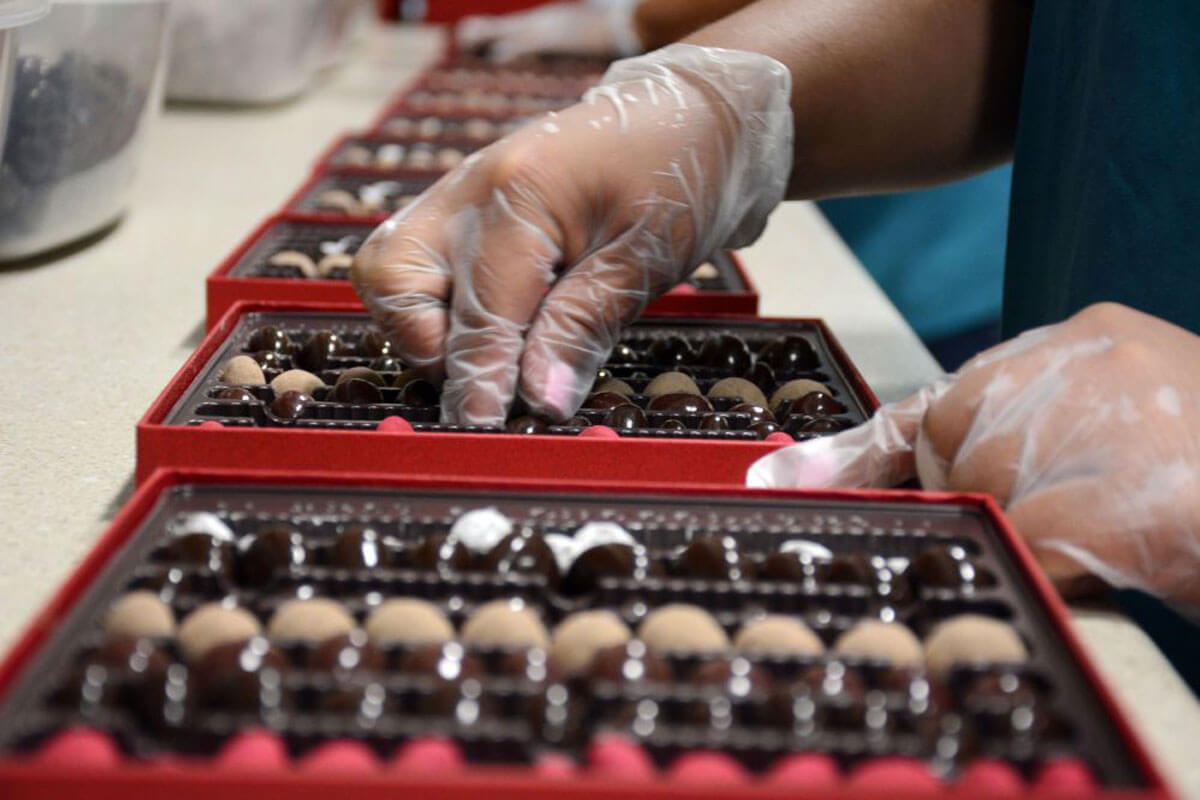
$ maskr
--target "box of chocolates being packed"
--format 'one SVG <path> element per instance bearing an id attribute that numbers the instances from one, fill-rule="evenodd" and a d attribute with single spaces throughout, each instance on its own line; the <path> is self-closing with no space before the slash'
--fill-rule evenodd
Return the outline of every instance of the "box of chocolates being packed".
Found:
<path id="1" fill-rule="evenodd" d="M 337 476 L 159 471 L 139 490 L 0 670 L 0 779 L 6 798 L 172 796 L 389 797 L 590 797 L 1017 797 L 1166 797 L 1165 787 L 1073 637 L 1065 609 L 989 498 L 901 492 L 771 492 L 699 486 L 614 490 L 595 485 Z"/>
<path id="2" fill-rule="evenodd" d="M 144 478 L 156 467 L 237 467 L 252 458 L 265 467 L 311 470 L 334 469 L 357 473 L 382 471 L 407 473 L 613 480 L 741 483 L 751 462 L 783 444 L 834 433 L 865 421 L 879 404 L 824 323 L 809 319 L 647 317 L 629 327 L 601 370 L 577 415 L 564 421 L 544 420 L 515 409 L 503 428 L 441 423 L 440 390 L 396 355 L 390 342 L 356 306 L 235 304 L 213 329 L 138 425 L 138 474 Z"/>

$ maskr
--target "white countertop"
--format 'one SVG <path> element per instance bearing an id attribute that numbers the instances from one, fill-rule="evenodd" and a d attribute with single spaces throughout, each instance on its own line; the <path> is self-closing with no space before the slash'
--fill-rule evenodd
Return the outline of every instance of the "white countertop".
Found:
<path id="1" fill-rule="evenodd" d="M 150 133 L 130 214 L 116 230 L 95 245 L 49 262 L 0 270 L 0 342 L 4 342 L 5 391 L 0 394 L 0 554 L 0 649 L 6 649 L 87 550 L 132 488 L 135 423 L 200 340 L 204 316 L 204 279 L 217 263 L 304 179 L 319 152 L 337 133 L 366 126 L 388 96 L 438 52 L 437 39 L 426 31 L 393 28 L 374 32 L 352 61 L 298 102 L 260 110 L 169 109 Z M 823 316 L 883 401 L 897 400 L 938 374 L 937 364 L 812 205 L 789 202 L 775 214 L 763 239 L 743 254 L 761 293 L 763 315 Z M 1170 780 L 1187 796 L 1200 798 L 1200 760 L 1193 757 L 1200 739 L 1200 706 L 1142 631 L 1116 615 L 1076 614 L 1077 628 Z"/>

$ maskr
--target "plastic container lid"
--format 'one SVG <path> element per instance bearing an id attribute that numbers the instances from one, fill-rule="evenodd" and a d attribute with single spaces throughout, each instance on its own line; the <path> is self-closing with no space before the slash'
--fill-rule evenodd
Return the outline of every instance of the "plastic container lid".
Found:
<path id="1" fill-rule="evenodd" d="M 50 0 L 0 0 L 0 30 L 22 26 L 36 21 L 47 15 L 50 9 Z"/>

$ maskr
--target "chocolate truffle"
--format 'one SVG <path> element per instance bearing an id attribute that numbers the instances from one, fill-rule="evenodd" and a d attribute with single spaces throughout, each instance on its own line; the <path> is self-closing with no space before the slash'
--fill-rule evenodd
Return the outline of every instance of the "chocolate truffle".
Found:
<path id="1" fill-rule="evenodd" d="M 846 412 L 846 407 L 825 391 L 812 391 L 795 400 L 781 402 L 780 408 L 785 409 L 784 414 L 797 413 L 815 416 L 826 416 L 840 414 Z"/>
<path id="2" fill-rule="evenodd" d="M 756 385 L 765 393 L 770 391 L 777 385 L 777 381 L 774 370 L 763 361 L 758 361 L 741 376 Z"/>
<path id="3" fill-rule="evenodd" d="M 617 394 L 627 397 L 634 395 L 635 391 L 628 383 L 620 379 L 614 377 L 610 377 L 594 385 L 593 394 Z"/>
<path id="4" fill-rule="evenodd" d="M 315 644 L 337 635 L 344 634 L 354 629 L 355 623 L 353 618 L 339 602 L 327 598 L 292 599 L 284 603 L 274 612 L 267 626 L 267 634 L 271 640 L 290 642 L 297 641 Z"/>
<path id="5" fill-rule="evenodd" d="M 364 626 L 368 635 L 373 641 L 382 646 L 398 644 L 409 645 L 440 644 L 452 640 L 456 634 L 454 628 L 446 616 L 438 607 L 427 601 L 415 598 L 396 598 L 385 601 L 369 615 Z"/>
<path id="6" fill-rule="evenodd" d="M 400 404 L 421 407 L 437 406 L 439 400 L 439 393 L 437 387 L 425 380 L 417 378 L 404 383 L 398 398 Z M 399 375 L 396 383 L 400 382 Z"/>
<path id="7" fill-rule="evenodd" d="M 528 528 L 524 528 L 507 536 L 482 558 L 480 568 L 497 574 L 524 573 L 542 576 L 549 587 L 557 587 L 560 572 L 556 555 L 543 536 Z"/>
<path id="8" fill-rule="evenodd" d="M 646 414 L 638 407 L 626 404 L 613 408 L 604 417 L 602 424 L 616 431 L 631 431 L 648 427 L 648 420 Z"/>
<path id="9" fill-rule="evenodd" d="M 722 414 L 716 413 L 712 413 L 704 416 L 699 425 L 699 430 L 714 431 L 726 431 L 731 430 L 732 426 L 728 417 Z"/>
<path id="10" fill-rule="evenodd" d="M 286 656 L 263 637 L 256 636 L 247 640 L 227 642 L 210 648 L 201 659 L 195 673 L 198 680 L 200 693 L 206 703 L 217 708 L 250 712 L 265 707 L 276 707 L 281 700 L 282 676 L 289 666 Z"/>
<path id="11" fill-rule="evenodd" d="M 105 631 L 109 636 L 118 635 L 154 638 L 171 636 L 175 631 L 175 621 L 173 611 L 154 592 L 139 590 L 124 595 L 111 606 L 106 616 L 104 625 Z"/>
<path id="12" fill-rule="evenodd" d="M 751 366 L 753 360 L 749 350 L 739 337 L 727 334 L 719 334 L 707 339 L 700 348 L 697 357 L 699 363 L 711 367 L 736 374 L 741 374 Z"/>
<path id="13" fill-rule="evenodd" d="M 290 422 L 300 419 L 303 415 L 306 408 L 314 402 L 313 397 L 298 391 L 287 391 L 277 396 L 267 407 L 268 415 L 278 422 Z"/>
<path id="14" fill-rule="evenodd" d="M 263 587 L 272 581 L 276 575 L 292 566 L 305 563 L 307 554 L 303 538 L 297 531 L 286 525 L 269 525 L 252 536 L 242 540 L 239 544 L 236 572 L 239 582 L 246 586 Z"/>
<path id="15" fill-rule="evenodd" d="M 681 420 L 673 418 L 664 419 L 659 426 L 660 430 L 680 431 L 684 431 L 688 430 L 687 425 Z"/>
<path id="16" fill-rule="evenodd" d="M 615 364 L 633 364 L 639 362 L 638 354 L 629 345 L 621 343 L 615 346 L 609 358 L 609 362 Z"/>
<path id="17" fill-rule="evenodd" d="M 991 573 L 984 569 L 978 567 L 971 561 L 962 547 L 937 545 L 925 549 L 911 564 L 906 574 L 920 586 L 924 587 L 957 589 L 965 585 L 988 586 L 994 585 L 995 579 Z"/>
<path id="18" fill-rule="evenodd" d="M 734 639 L 734 647 L 738 652 L 755 654 L 802 656 L 815 656 L 824 652 L 824 646 L 820 638 L 804 623 L 794 618 L 781 615 L 770 615 L 744 625 Z"/>
<path id="19" fill-rule="evenodd" d="M 549 433 L 549 426 L 545 421 L 533 416 L 525 415 L 513 419 L 507 422 L 505 426 L 506 432 L 515 434 L 526 435 L 537 435 Z"/>
<path id="20" fill-rule="evenodd" d="M 316 375 L 301 369 L 293 369 L 282 373 L 272 380 L 270 385 L 276 397 L 290 391 L 299 392 L 311 396 L 316 390 L 325 386 L 322 380 Z"/>
<path id="21" fill-rule="evenodd" d="M 763 668 L 753 664 L 745 657 L 736 656 L 728 658 L 723 658 L 701 664 L 692 674 L 692 682 L 701 685 L 713 685 L 722 686 L 730 695 L 743 696 L 755 690 L 765 691 L 770 688 L 771 681 L 769 676 Z"/>
<path id="22" fill-rule="evenodd" d="M 741 403 L 730 408 L 730 413 L 746 415 L 749 417 L 752 425 L 764 422 L 775 423 L 775 415 L 764 405 L 760 405 L 752 403 Z"/>
<path id="23" fill-rule="evenodd" d="M 625 643 L 601 649 L 594 653 L 592 660 L 587 669 L 588 678 L 593 681 L 607 681 L 621 683 L 647 682 L 668 683 L 673 680 L 673 670 L 670 664 L 665 658 L 646 646 L 644 641 L 633 639 Z"/>
<path id="24" fill-rule="evenodd" d="M 447 538 L 451 541 L 460 543 L 470 551 L 477 554 L 487 554 L 502 540 L 513 532 L 514 526 L 509 518 L 494 507 L 487 507 L 466 512 L 459 516 L 452 525 Z"/>
<path id="25" fill-rule="evenodd" d="M 264 350 L 253 353 L 251 356 L 260 367 L 264 370 L 283 370 L 286 365 L 286 359 L 285 355 L 279 352 L 270 350 Z"/>
<path id="26" fill-rule="evenodd" d="M 179 625 L 177 639 L 184 656 L 190 662 L 195 664 L 213 647 L 232 642 L 239 642 L 261 634 L 261 627 L 254 615 L 242 608 L 227 607 L 216 601 L 199 607 L 186 616 Z"/>
<path id="27" fill-rule="evenodd" d="M 694 605 L 682 604 L 671 604 L 657 609 L 648 614 L 639 627 L 638 635 L 649 647 L 666 653 L 679 652 L 720 652 L 728 649 L 729 641 L 725 631 L 707 611 Z"/>
<path id="28" fill-rule="evenodd" d="M 503 599 L 490 602 L 476 609 L 463 625 L 461 638 L 464 645 L 480 647 L 512 648 L 529 647 L 545 647 L 548 642 L 547 632 L 535 612 L 519 599 Z"/>
<path id="29" fill-rule="evenodd" d="M 252 357 L 245 355 L 238 355 L 228 360 L 222 369 L 219 380 L 224 383 L 235 385 L 262 385 L 266 383 L 265 377 L 262 368 Z"/>
<path id="30" fill-rule="evenodd" d="M 247 340 L 246 349 L 250 351 L 262 351 L 285 352 L 291 347 L 291 341 L 287 334 L 276 326 L 264 326 L 255 330 Z"/>
<path id="31" fill-rule="evenodd" d="M 351 569 L 369 569 L 389 566 L 392 562 L 392 553 L 379 533 L 371 527 L 362 525 L 352 525 L 340 533 L 335 540 L 328 555 L 329 563 L 333 566 Z"/>
<path id="32" fill-rule="evenodd" d="M 936 676 L 943 676 L 958 664 L 979 663 L 1002 663 L 1009 664 L 1024 663 L 1028 658 L 1028 652 L 1020 637 L 1012 626 L 1002 621 L 976 614 L 963 614 L 941 621 L 928 635 L 925 642 L 925 659 L 930 673 Z"/>
<path id="33" fill-rule="evenodd" d="M 819 572 L 821 578 L 827 583 L 872 586 L 878 581 L 878 573 L 870 556 L 864 553 L 847 553 L 838 555 L 823 564 Z"/>
<path id="34" fill-rule="evenodd" d="M 653 398 L 671 394 L 684 394 L 701 395 L 700 389 L 692 378 L 681 372 L 664 372 L 655 377 L 646 387 L 643 393 Z"/>
<path id="35" fill-rule="evenodd" d="M 309 668 L 330 672 L 380 671 L 386 668 L 386 657 L 380 648 L 368 638 L 368 634 L 359 628 L 348 633 L 335 635 L 319 643 L 308 659 Z"/>
<path id="36" fill-rule="evenodd" d="M 366 405 L 382 403 L 383 397 L 378 386 L 367 380 L 354 378 L 347 380 L 340 380 L 326 397 L 327 401 L 356 405 Z"/>
<path id="37" fill-rule="evenodd" d="M 780 407 L 785 402 L 795 400 L 814 392 L 821 392 L 829 396 L 830 392 L 828 387 L 816 381 L 805 379 L 798 379 L 789 381 L 780 387 L 771 395 L 769 405 L 778 417 Z"/>
<path id="38" fill-rule="evenodd" d="M 687 341 L 678 335 L 669 335 L 653 341 L 647 350 L 647 357 L 653 363 L 663 366 L 672 366 L 689 361 L 694 355 L 691 347 Z"/>
<path id="39" fill-rule="evenodd" d="M 698 414 L 712 411 L 712 405 L 708 400 L 699 394 L 685 393 L 671 393 L 654 396 L 647 405 L 648 410 L 673 413 L 692 414 Z"/>
<path id="40" fill-rule="evenodd" d="M 551 661 L 568 676 L 578 674 L 588 667 L 598 650 L 623 644 L 631 638 L 631 632 L 615 613 L 607 610 L 579 611 L 568 617 L 554 629 L 549 650 Z"/>
<path id="41" fill-rule="evenodd" d="M 901 623 L 865 620 L 841 635 L 834 644 L 833 650 L 842 656 L 885 661 L 897 666 L 920 666 L 924 657 L 920 642 L 909 628 Z"/>
<path id="42" fill-rule="evenodd" d="M 332 358 L 341 355 L 346 352 L 348 348 L 337 333 L 325 330 L 314 333 L 303 347 L 293 357 L 298 366 L 312 372 L 318 372 L 327 368 Z"/>
<path id="43" fill-rule="evenodd" d="M 552 661 L 547 651 L 540 648 L 530 648 L 509 653 L 502 659 L 499 670 L 499 674 L 505 676 L 537 683 L 554 682 L 562 682 L 564 674 L 560 666 Z"/>
<path id="44" fill-rule="evenodd" d="M 416 675 L 430 675 L 446 681 L 453 681 L 465 678 L 477 679 L 486 674 L 486 669 L 479 657 L 466 651 L 461 644 L 455 641 L 417 645 L 402 657 L 400 663 L 401 672 Z"/>
<path id="45" fill-rule="evenodd" d="M 675 567 L 678 574 L 684 577 L 728 581 L 740 581 L 751 577 L 750 566 L 739 554 L 736 541 L 732 536 L 702 536 L 695 538 L 685 546 L 678 556 Z"/>
<path id="46" fill-rule="evenodd" d="M 411 551 L 410 558 L 414 567 L 423 570 L 435 570 L 444 574 L 471 569 L 475 561 L 475 555 L 463 545 L 461 541 L 451 539 L 445 534 L 437 534 L 425 538 L 420 544 Z"/>
<path id="47" fill-rule="evenodd" d="M 755 384 L 743 378 L 732 377 L 721 380 L 714 384 L 707 394 L 711 398 L 737 398 L 743 403 L 763 407 L 767 406 L 767 400 L 762 390 Z"/>
<path id="48" fill-rule="evenodd" d="M 758 438 L 764 440 L 781 431 L 780 427 L 775 422 L 765 420 L 754 423 L 750 426 L 750 430 L 756 434 Z"/>
<path id="49" fill-rule="evenodd" d="M 582 405 L 584 409 L 607 410 L 625 406 L 633 405 L 626 394 L 614 392 L 597 392 L 588 396 L 584 401 Z"/>
<path id="50" fill-rule="evenodd" d="M 235 402 L 246 403 L 252 403 L 257 402 L 257 398 L 254 394 L 243 388 L 239 387 L 227 387 L 217 391 L 213 396 L 216 399 Z"/>
<path id="51" fill-rule="evenodd" d="M 370 383 L 377 387 L 382 387 L 386 385 L 385 379 L 375 370 L 369 367 L 355 366 L 344 370 L 340 372 L 336 381 L 335 387 L 351 380 L 362 380 Z"/>
<path id="52" fill-rule="evenodd" d="M 374 358 L 395 355 L 395 349 L 390 339 L 380 332 L 375 330 L 369 330 L 363 334 L 359 342 L 358 349 L 359 354 L 365 357 Z"/>
<path id="53" fill-rule="evenodd" d="M 759 359 L 769 365 L 775 370 L 787 373 L 812 369 L 819 365 L 819 360 L 816 353 L 810 343 L 802 337 L 793 335 L 781 340 L 774 341 L 765 346 L 759 353 Z"/>

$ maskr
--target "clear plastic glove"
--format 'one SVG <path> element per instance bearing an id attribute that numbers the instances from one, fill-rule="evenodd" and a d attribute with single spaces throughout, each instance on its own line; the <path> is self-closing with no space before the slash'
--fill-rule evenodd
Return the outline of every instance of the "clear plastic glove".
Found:
<path id="1" fill-rule="evenodd" d="M 644 50 L 634 28 L 634 14 L 638 0 L 587 0 L 583 2 L 554 3 L 523 12 L 497 16 L 474 16 L 464 19 L 456 29 L 457 44 L 462 49 L 472 51 L 486 48 L 489 57 L 496 62 L 507 62 L 537 54 L 549 54 L 594 57 L 622 57 L 634 55 Z"/>
<path id="2" fill-rule="evenodd" d="M 996 497 L 1051 575 L 1068 594 L 1089 573 L 1115 586 L 1140 588 L 1167 598 L 1193 613 L 1200 608 L 1200 338 L 1165 322 L 1121 306 L 1104 304 L 1087 308 L 1064 323 L 1032 331 L 977 356 L 959 371 L 904 401 L 881 409 L 869 423 L 834 437 L 814 440 L 782 449 L 756 462 L 748 472 L 748 484 L 757 487 L 889 487 L 918 476 L 926 489 L 988 492 Z"/>
<path id="3" fill-rule="evenodd" d="M 640 58 L 618 62 L 582 103 L 531 124 L 473 156 L 376 231 L 359 251 L 351 277 L 359 294 L 409 362 L 439 381 L 444 376 L 442 415 L 444 423 L 502 425 L 517 392 L 532 413 L 563 421 L 578 408 L 623 329 L 649 302 L 685 278 L 714 251 L 746 245 L 760 235 L 768 215 L 783 197 L 792 159 L 791 79 L 784 65 L 763 55 L 675 44 Z"/>

